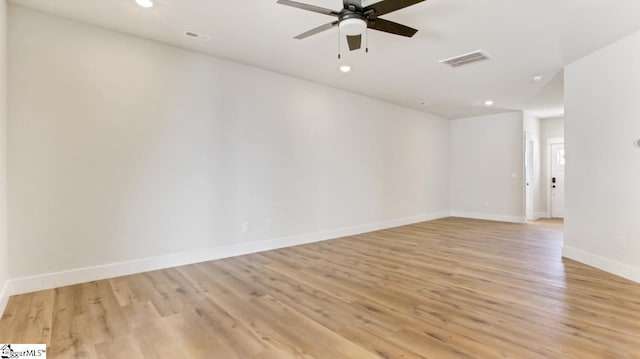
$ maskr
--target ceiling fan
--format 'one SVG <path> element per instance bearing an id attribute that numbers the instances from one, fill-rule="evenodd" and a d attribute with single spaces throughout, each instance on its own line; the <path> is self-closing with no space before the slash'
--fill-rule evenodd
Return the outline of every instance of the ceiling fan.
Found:
<path id="1" fill-rule="evenodd" d="M 297 39 L 303 39 L 338 26 L 341 33 L 346 34 L 349 49 L 353 51 L 361 48 L 362 40 L 362 35 L 367 28 L 407 37 L 411 37 L 419 30 L 387 20 L 378 17 L 413 5 L 426 0 L 384 0 L 374 4 L 364 7 L 362 5 L 361 0 L 343 0 L 343 9 L 339 11 L 324 8 L 289 0 L 278 0 L 277 3 L 331 16 L 338 18 L 338 20 L 315 28 L 294 37 Z"/>

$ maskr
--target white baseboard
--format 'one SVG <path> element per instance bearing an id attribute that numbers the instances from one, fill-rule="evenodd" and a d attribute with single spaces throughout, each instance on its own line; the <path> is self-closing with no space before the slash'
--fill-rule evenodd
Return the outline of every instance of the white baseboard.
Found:
<path id="1" fill-rule="evenodd" d="M 163 256 L 82 268 L 13 279 L 8 282 L 0 298 L 0 303 L 6 303 L 9 296 L 98 280 L 145 272 L 155 270 L 202 262 L 305 244 L 338 238 L 390 228 L 432 220 L 449 216 L 449 212 L 440 212 L 441 213 L 428 214 L 391 220 L 369 224 L 286 237 L 235 245 L 200 249 Z"/>
<path id="2" fill-rule="evenodd" d="M 527 219 L 523 216 L 514 216 L 493 214 L 481 213 L 477 212 L 457 211 L 451 211 L 451 216 L 456 217 L 476 219 L 503 222 L 520 223 L 525 223 Z"/>
<path id="3" fill-rule="evenodd" d="M 572 247 L 564 246 L 563 249 L 563 257 L 591 266 L 616 275 L 636 282 L 640 283 L 640 268 L 635 267 L 600 256 Z"/>
<path id="4" fill-rule="evenodd" d="M 8 288 L 9 281 L 4 281 L 6 282 L 2 284 L 2 288 L 0 290 L 0 319 L 4 312 L 4 308 L 5 309 L 9 299 Z"/>
<path id="5" fill-rule="evenodd" d="M 544 212 L 535 212 L 534 215 L 534 219 L 546 218 L 550 218 L 549 217 L 546 211 Z"/>

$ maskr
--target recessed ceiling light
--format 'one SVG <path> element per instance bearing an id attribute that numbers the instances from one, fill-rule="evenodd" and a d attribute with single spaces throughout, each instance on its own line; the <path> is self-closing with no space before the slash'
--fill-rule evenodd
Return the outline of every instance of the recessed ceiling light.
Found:
<path id="1" fill-rule="evenodd" d="M 136 0 L 136 3 L 140 6 L 144 8 L 150 8 L 154 5 L 152 0 Z"/>
<path id="2" fill-rule="evenodd" d="M 542 81 L 544 77 L 541 75 L 537 75 L 532 78 L 533 83 L 534 82 L 540 82 Z"/>
<path id="3" fill-rule="evenodd" d="M 348 65 L 341 65 L 339 68 L 340 71 L 344 73 L 347 73 L 351 71 L 351 67 Z"/>
<path id="4" fill-rule="evenodd" d="M 494 101 L 492 100 L 487 100 L 484 102 L 485 106 L 492 106 L 494 105 Z"/>

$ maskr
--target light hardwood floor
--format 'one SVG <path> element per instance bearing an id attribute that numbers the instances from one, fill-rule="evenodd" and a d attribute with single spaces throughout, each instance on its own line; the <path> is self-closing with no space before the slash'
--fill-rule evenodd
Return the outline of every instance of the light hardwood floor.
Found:
<path id="1" fill-rule="evenodd" d="M 522 225 L 452 218 L 439 220 L 319 243 L 89 283 L 12 297 L 0 324 L 0 342 L 47 343 L 49 358 L 321 358 L 566 358 L 640 358 L 640 285 L 561 257 L 561 224 L 550 222 Z"/>

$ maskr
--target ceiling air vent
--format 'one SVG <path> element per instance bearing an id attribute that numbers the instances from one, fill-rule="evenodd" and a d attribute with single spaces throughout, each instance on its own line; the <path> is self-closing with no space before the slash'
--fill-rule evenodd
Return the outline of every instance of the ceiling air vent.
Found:
<path id="1" fill-rule="evenodd" d="M 193 32 L 189 31 L 187 31 L 186 33 L 185 31 L 185 36 L 202 41 L 208 41 L 212 38 L 210 36 Z"/>
<path id="2" fill-rule="evenodd" d="M 481 49 L 476 51 L 472 52 L 439 61 L 441 63 L 449 66 L 455 68 L 466 65 L 487 60 L 491 58 L 485 53 Z"/>

